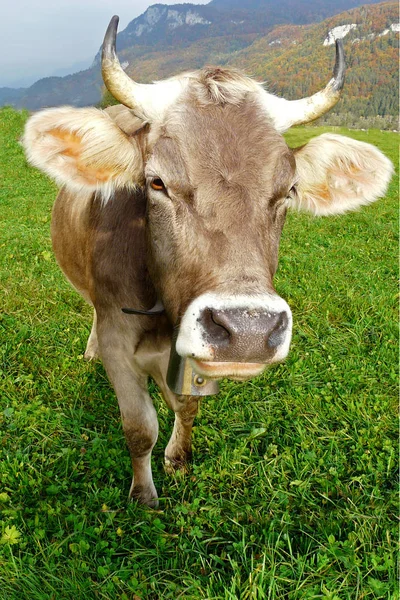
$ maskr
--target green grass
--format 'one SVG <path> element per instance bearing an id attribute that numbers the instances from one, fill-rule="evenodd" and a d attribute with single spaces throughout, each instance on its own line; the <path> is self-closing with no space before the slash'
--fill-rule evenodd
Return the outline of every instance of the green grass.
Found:
<path id="1" fill-rule="evenodd" d="M 372 206 L 347 216 L 318 219 L 291 213 L 283 234 L 276 286 L 294 310 L 293 348 L 287 361 L 246 384 L 223 381 L 220 395 L 204 399 L 194 432 L 194 462 L 188 475 L 167 476 L 162 469 L 163 452 L 172 428 L 173 416 L 152 388 L 160 419 L 160 437 L 154 451 L 154 478 L 162 500 L 158 512 L 126 502 L 132 470 L 122 433 L 116 400 L 101 365 L 84 363 L 82 356 L 90 329 L 90 310 L 64 280 L 53 259 L 49 238 L 50 211 L 57 189 L 45 177 L 27 166 L 18 142 L 26 115 L 5 108 L 0 111 L 1 234 L 0 251 L 0 354 L 0 600 L 176 599 L 243 600 L 284 599 L 399 599 L 396 574 L 397 538 L 397 318 L 396 303 L 397 245 L 397 180 L 393 180 L 387 197 Z M 397 164 L 395 134 L 381 131 L 347 132 L 342 133 L 377 144 Z M 286 136 L 294 147 L 327 129 L 298 128 Z"/>

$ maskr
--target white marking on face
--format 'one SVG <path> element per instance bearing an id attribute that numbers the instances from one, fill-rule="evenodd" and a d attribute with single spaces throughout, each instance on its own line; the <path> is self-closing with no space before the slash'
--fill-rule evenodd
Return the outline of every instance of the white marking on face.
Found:
<path id="1" fill-rule="evenodd" d="M 214 349 L 207 339 L 206 332 L 200 320 L 202 312 L 206 309 L 216 310 L 239 309 L 244 311 L 255 310 L 265 313 L 278 314 L 283 312 L 287 313 L 288 324 L 282 335 L 282 339 L 269 363 L 273 363 L 283 360 L 288 354 L 291 339 L 292 323 L 292 316 L 290 308 L 284 299 L 275 294 L 243 295 L 229 296 L 206 293 L 195 299 L 187 308 L 181 320 L 176 346 L 177 353 L 183 357 L 193 358 L 197 361 L 209 362 L 214 360 Z M 240 361 L 240 355 L 237 360 Z"/>

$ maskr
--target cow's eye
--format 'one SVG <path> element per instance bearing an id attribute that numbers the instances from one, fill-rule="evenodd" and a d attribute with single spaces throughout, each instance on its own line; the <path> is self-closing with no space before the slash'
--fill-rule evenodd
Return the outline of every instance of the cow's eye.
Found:
<path id="1" fill-rule="evenodd" d="M 153 190 L 160 191 L 166 193 L 166 189 L 164 184 L 162 180 L 159 178 L 155 178 L 151 181 L 150 185 Z"/>

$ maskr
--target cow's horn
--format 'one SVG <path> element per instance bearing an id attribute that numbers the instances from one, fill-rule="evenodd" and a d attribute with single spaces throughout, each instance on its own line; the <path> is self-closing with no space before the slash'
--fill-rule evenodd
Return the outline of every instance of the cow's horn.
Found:
<path id="1" fill-rule="evenodd" d="M 323 115 L 335 105 L 339 100 L 344 83 L 345 71 L 346 65 L 342 40 L 336 40 L 336 56 L 335 65 L 332 78 L 324 89 L 311 96 L 297 100 L 291 101 L 266 93 L 264 98 L 266 107 L 278 131 L 282 132 L 295 125 L 301 125 L 312 121 Z"/>
<path id="2" fill-rule="evenodd" d="M 116 53 L 116 39 L 119 17 L 113 16 L 108 27 L 104 38 L 102 52 L 102 74 L 104 82 L 107 88 L 116 99 L 127 107 L 132 109 L 138 117 L 151 121 L 162 113 L 168 106 L 174 102 L 182 90 L 182 83 L 178 78 L 160 82 L 153 84 L 139 84 L 132 80 L 124 71 L 121 66 Z"/>

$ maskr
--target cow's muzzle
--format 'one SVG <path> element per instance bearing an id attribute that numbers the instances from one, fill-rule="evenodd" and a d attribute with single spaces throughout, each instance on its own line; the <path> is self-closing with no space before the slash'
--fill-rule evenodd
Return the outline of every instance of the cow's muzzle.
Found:
<path id="1" fill-rule="evenodd" d="M 275 294 L 225 296 L 209 293 L 201 296 L 190 304 L 182 317 L 176 342 L 176 350 L 179 356 L 190 359 L 197 373 L 213 378 L 230 377 L 237 379 L 246 379 L 262 371 L 265 366 L 282 360 L 287 356 L 291 340 L 292 320 L 290 308 L 284 300 Z"/>
<path id="2" fill-rule="evenodd" d="M 285 338 L 289 322 L 289 316 L 285 310 L 277 312 L 260 307 L 251 309 L 234 308 L 222 309 L 207 308 L 201 311 L 198 321 L 203 330 L 202 336 L 212 353 L 213 361 L 222 362 L 265 363 L 270 361 Z"/>

